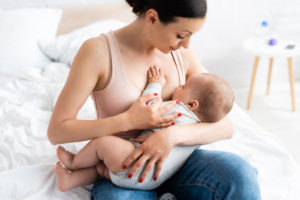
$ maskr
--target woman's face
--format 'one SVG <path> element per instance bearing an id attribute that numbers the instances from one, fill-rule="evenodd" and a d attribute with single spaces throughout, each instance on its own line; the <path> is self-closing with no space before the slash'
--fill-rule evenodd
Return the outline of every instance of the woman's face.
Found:
<path id="1" fill-rule="evenodd" d="M 170 53 L 170 51 L 179 49 L 181 47 L 188 48 L 191 36 L 202 28 L 203 24 L 204 26 L 205 19 L 197 18 L 189 18 L 177 17 L 177 21 L 176 22 L 172 22 L 165 25 L 163 24 L 158 20 L 153 24 L 151 32 L 151 41 L 154 46 L 159 50 L 164 53 Z"/>

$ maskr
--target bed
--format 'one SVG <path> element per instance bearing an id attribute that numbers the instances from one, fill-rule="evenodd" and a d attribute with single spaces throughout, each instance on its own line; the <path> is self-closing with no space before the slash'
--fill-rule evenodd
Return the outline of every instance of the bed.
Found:
<path id="1" fill-rule="evenodd" d="M 0 39 L 0 44 L 7 44 L 0 57 L 0 199 L 6 200 L 19 199 L 33 200 L 48 199 L 81 200 L 90 198 L 90 187 L 77 188 L 64 193 L 57 191 L 54 169 L 57 161 L 56 150 L 57 146 L 50 144 L 47 138 L 47 126 L 58 95 L 63 86 L 68 74 L 70 65 L 74 56 L 80 45 L 85 39 L 96 36 L 111 29 L 116 29 L 124 25 L 134 18 L 129 9 L 124 3 L 101 6 L 69 8 L 26 9 L 10 11 L 0 10 L 0 24 L 7 24 L 6 28 L 0 27 L 0 33 L 6 37 Z M 258 170 L 258 177 L 263 200 L 287 200 L 300 198 L 300 168 L 291 155 L 275 137 L 256 124 L 238 105 L 235 104 L 230 114 L 235 127 L 235 132 L 232 139 L 218 142 L 200 147 L 205 149 L 220 150 L 236 153 L 245 159 Z M 96 112 L 92 101 L 89 97 L 78 114 L 77 119 L 96 119 Z M 76 153 L 86 142 L 63 145 Z M 31 17 L 25 22 L 29 25 L 25 27 L 21 26 L 15 35 L 20 19 L 25 20 L 29 12 Z M 37 38 L 30 38 L 37 32 Z M 22 42 L 16 43 L 18 39 Z"/>

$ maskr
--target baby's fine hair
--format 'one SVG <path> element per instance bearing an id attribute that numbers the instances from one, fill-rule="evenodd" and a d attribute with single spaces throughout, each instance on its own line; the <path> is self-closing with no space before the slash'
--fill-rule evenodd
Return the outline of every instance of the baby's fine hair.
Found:
<path id="1" fill-rule="evenodd" d="M 208 73 L 203 73 L 199 76 L 203 76 L 204 80 L 199 87 L 195 93 L 195 98 L 199 101 L 199 105 L 196 113 L 201 116 L 202 121 L 209 122 L 216 122 L 220 120 L 228 113 L 229 113 L 233 106 L 234 98 L 233 92 L 230 86 L 227 81 L 220 77 L 214 74 Z"/>

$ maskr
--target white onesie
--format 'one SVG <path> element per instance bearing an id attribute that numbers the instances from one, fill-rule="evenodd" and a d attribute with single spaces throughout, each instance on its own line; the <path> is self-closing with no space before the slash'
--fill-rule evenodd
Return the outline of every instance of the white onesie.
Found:
<path id="1" fill-rule="evenodd" d="M 173 148 L 168 156 L 165 160 L 162 167 L 160 174 L 156 181 L 153 180 L 155 167 L 154 166 L 145 179 L 141 184 L 139 181 L 139 177 L 144 169 L 145 165 L 139 169 L 139 170 L 132 178 L 128 178 L 128 171 L 120 172 L 116 173 L 110 172 L 111 181 L 118 186 L 125 188 L 147 190 L 152 190 L 156 188 L 178 171 L 182 166 L 195 149 L 199 148 L 199 144 L 194 146 L 177 146 Z M 176 125 L 180 125 L 196 123 L 200 122 L 197 116 L 190 110 L 181 102 L 171 110 L 164 115 L 168 115 L 174 113 L 181 112 L 182 116 L 175 119 Z M 149 83 L 143 93 L 143 96 L 152 93 L 156 93 L 161 94 L 162 86 L 157 83 Z M 152 133 L 160 130 L 160 128 L 143 131 L 139 137 L 143 137 Z M 132 139 L 131 142 L 137 147 L 141 144 L 134 142 Z M 167 101 L 162 104 L 165 105 L 170 102 Z M 151 104 L 152 102 L 148 103 Z"/>

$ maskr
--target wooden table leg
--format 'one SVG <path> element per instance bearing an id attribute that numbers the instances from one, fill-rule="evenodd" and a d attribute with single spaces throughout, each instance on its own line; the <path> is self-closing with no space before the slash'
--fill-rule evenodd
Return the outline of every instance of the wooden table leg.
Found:
<path id="1" fill-rule="evenodd" d="M 295 101 L 294 86 L 293 70 L 293 62 L 292 57 L 289 57 L 288 60 L 289 71 L 290 85 L 291 91 L 292 107 L 292 111 L 295 112 Z"/>
<path id="2" fill-rule="evenodd" d="M 273 64 L 274 59 L 272 58 L 274 57 L 271 57 L 269 63 L 269 71 L 268 76 L 267 89 L 266 94 L 269 95 L 270 86 L 271 76 Z"/>
<path id="3" fill-rule="evenodd" d="M 249 93 L 248 98 L 247 109 L 251 108 L 250 107 L 252 96 L 253 90 L 255 79 L 257 69 L 260 57 L 259 59 L 259 56 L 257 56 L 256 55 L 254 64 L 253 69 L 252 77 Z"/>

